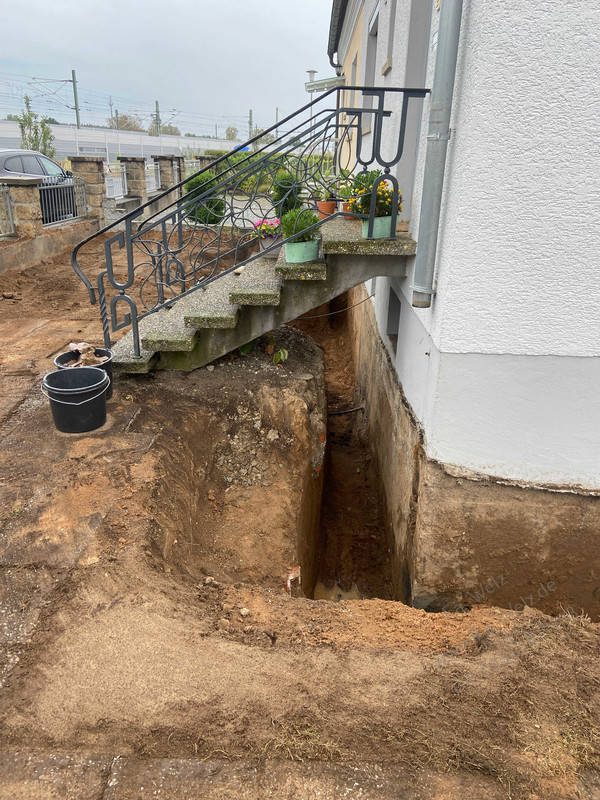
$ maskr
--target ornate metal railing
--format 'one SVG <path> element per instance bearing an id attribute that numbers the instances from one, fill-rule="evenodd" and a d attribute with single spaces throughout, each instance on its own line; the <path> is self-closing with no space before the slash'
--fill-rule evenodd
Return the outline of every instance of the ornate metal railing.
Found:
<path id="1" fill-rule="evenodd" d="M 256 238 L 254 227 L 263 220 L 275 221 L 288 209 L 299 206 L 316 211 L 318 198 L 333 199 L 336 204 L 347 198 L 354 181 L 363 175 L 363 197 L 370 187 L 370 212 L 355 214 L 368 221 L 368 237 L 372 236 L 378 190 L 385 183 L 391 193 L 391 238 L 394 238 L 400 193 L 397 179 L 390 171 L 402 158 L 409 103 L 423 99 L 429 90 L 347 87 L 330 90 L 285 119 L 158 196 L 161 211 L 152 214 L 147 203 L 80 243 L 72 253 L 72 266 L 88 289 L 92 303 L 99 302 L 106 347 L 110 347 L 110 332 L 132 326 L 135 356 L 140 356 L 138 321 L 261 255 L 249 247 Z M 102 235 L 106 266 L 91 282 L 78 259 Z M 325 219 L 317 219 L 307 230 L 318 228 Z M 293 238 L 294 231 L 271 247 Z M 107 236 L 118 225 L 125 228 Z M 369 210 L 368 200 L 360 210 Z M 344 213 L 336 207 L 335 216 Z M 124 303 L 125 313 L 119 314 Z"/>

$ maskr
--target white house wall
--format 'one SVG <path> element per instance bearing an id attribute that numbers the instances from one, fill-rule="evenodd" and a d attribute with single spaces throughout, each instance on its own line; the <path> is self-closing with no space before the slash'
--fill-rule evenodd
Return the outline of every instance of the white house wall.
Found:
<path id="1" fill-rule="evenodd" d="M 410 303 L 412 274 L 394 284 L 402 304 L 397 351 L 393 361 L 406 396 L 423 428 L 427 455 L 442 462 L 502 478 L 531 483 L 570 484 L 600 490 L 600 424 L 596 413 L 600 391 L 600 319 L 599 194 L 600 154 L 597 129 L 600 107 L 594 65 L 600 62 L 600 8 L 571 3 L 536 6 L 526 1 L 489 3 L 484 0 L 465 0 L 436 267 L 437 294 L 430 310 L 415 310 Z M 426 101 L 410 218 L 412 235 L 417 236 L 428 110 Z M 390 349 L 386 333 L 389 280 L 378 279 L 374 306 L 383 340 Z M 439 14 L 433 10 L 426 84 L 432 85 Z M 408 3 L 398 2 L 397 23 L 400 31 Z M 385 14 L 380 15 L 380 38 L 385 41 Z M 399 32 L 400 52 L 407 46 Z"/>

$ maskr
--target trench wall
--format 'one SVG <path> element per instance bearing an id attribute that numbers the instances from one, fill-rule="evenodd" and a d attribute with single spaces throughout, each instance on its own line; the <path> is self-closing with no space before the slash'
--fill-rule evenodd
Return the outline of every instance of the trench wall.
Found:
<path id="1" fill-rule="evenodd" d="M 379 466 L 394 545 L 392 549 L 394 584 L 400 600 L 404 593 L 413 605 L 433 611 L 457 610 L 483 602 L 519 610 L 526 604 L 552 614 L 570 608 L 577 613 L 583 611 L 600 620 L 600 497 L 562 487 L 525 486 L 474 473 L 459 473 L 425 456 L 420 431 L 380 336 L 370 301 L 348 311 L 358 382 L 368 413 L 369 434 Z M 351 290 L 348 305 L 353 305 L 366 297 L 364 286 Z"/>

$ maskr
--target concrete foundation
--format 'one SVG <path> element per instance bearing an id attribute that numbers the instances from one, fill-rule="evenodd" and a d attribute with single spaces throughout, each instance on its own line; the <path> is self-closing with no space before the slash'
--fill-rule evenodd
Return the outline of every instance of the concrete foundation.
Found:
<path id="1" fill-rule="evenodd" d="M 460 474 L 424 456 L 421 430 L 405 398 L 378 331 L 370 301 L 349 311 L 359 385 L 367 405 L 371 437 L 380 469 L 389 517 L 387 524 L 393 529 L 393 574 L 398 597 L 406 597 L 414 606 L 434 611 L 454 611 L 480 604 L 491 604 L 519 610 L 528 605 L 552 614 L 568 608 L 600 620 L 600 554 L 597 545 L 600 534 L 600 497 L 570 488 L 526 486 L 474 473 Z M 365 287 L 360 285 L 349 293 L 349 306 L 365 298 Z"/>

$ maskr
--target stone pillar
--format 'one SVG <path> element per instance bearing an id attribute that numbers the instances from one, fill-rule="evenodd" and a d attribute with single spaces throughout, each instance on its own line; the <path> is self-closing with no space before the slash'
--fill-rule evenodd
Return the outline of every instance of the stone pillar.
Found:
<path id="1" fill-rule="evenodd" d="M 15 233 L 18 237 L 27 238 L 33 238 L 42 234 L 42 214 L 38 184 L 42 178 L 3 178 L 1 182 L 9 186 Z"/>
<path id="2" fill-rule="evenodd" d="M 174 162 L 175 156 L 171 155 L 164 155 L 152 155 L 152 159 L 158 164 L 160 179 L 160 191 L 164 191 L 172 187 L 175 183 L 174 176 Z"/>
<path id="3" fill-rule="evenodd" d="M 139 199 L 141 205 L 148 201 L 146 182 L 145 171 L 146 158 L 141 157 L 121 156 L 117 156 L 117 160 L 122 163 L 126 171 L 127 187 L 127 197 Z"/>
<path id="4" fill-rule="evenodd" d="M 72 167 L 73 176 L 82 178 L 85 184 L 86 193 L 87 217 L 97 219 L 101 228 L 105 225 L 103 202 L 106 196 L 106 191 L 104 167 L 105 158 L 100 156 L 69 156 Z"/>

